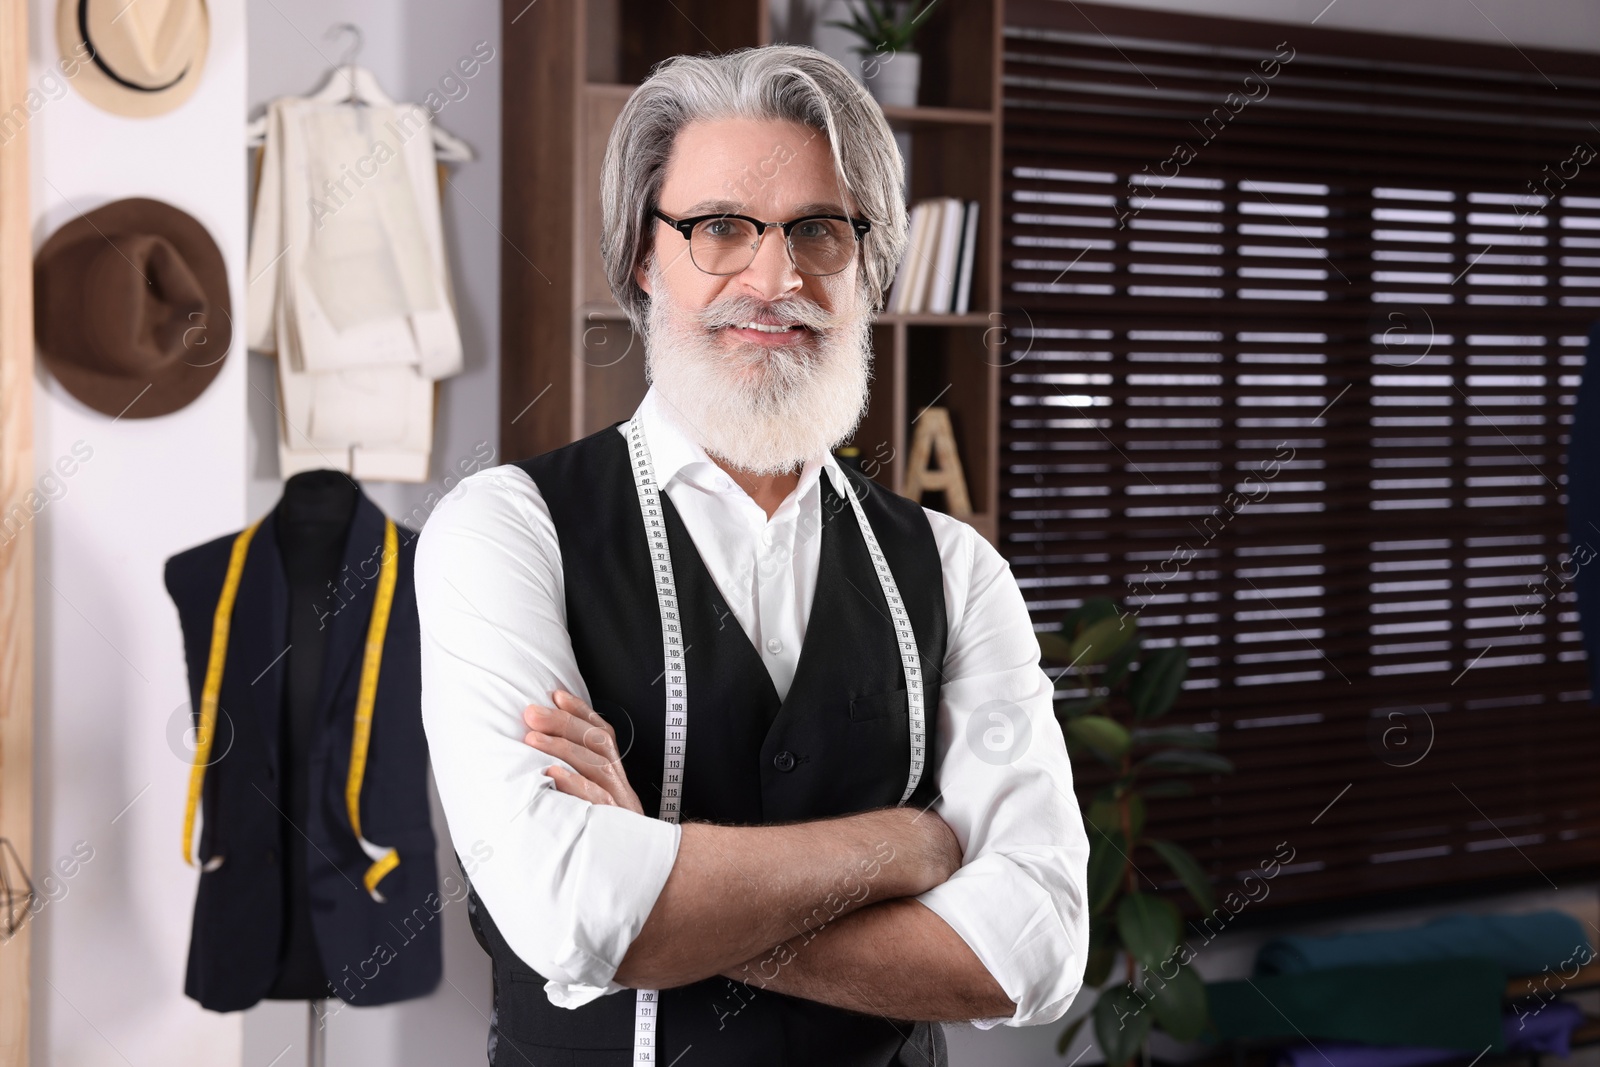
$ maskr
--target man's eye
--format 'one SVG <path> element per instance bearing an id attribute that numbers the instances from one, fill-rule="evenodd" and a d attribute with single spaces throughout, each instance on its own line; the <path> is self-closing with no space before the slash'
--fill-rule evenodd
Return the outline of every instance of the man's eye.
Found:
<path id="1" fill-rule="evenodd" d="M 802 223 L 794 229 L 794 235 L 808 239 L 824 238 L 828 233 L 828 228 L 825 223 L 819 220 L 813 220 Z"/>

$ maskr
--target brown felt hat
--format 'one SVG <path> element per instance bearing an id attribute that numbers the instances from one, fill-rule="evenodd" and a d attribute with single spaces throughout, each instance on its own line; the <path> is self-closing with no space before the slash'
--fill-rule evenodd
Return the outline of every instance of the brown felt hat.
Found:
<path id="1" fill-rule="evenodd" d="M 159 201 L 137 198 L 113 202 L 67 222 L 44 243 L 34 263 L 35 333 L 43 362 L 73 396 L 97 411 L 114 416 L 155 417 L 177 411 L 195 399 L 218 374 L 233 337 L 227 271 L 221 252 L 204 227 L 185 212 Z"/>

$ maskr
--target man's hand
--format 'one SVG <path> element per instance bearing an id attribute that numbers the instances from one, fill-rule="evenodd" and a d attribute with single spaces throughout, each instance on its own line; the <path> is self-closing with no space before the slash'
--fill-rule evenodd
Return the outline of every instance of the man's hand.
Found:
<path id="1" fill-rule="evenodd" d="M 578 771 L 577 775 L 561 766 L 552 766 L 544 770 L 559 791 L 596 803 L 622 807 L 643 815 L 642 806 L 626 777 L 612 726 L 582 700 L 564 689 L 553 693 L 555 708 L 530 703 L 524 710 L 523 719 L 529 730 L 524 739 L 528 745 L 565 762 Z"/>

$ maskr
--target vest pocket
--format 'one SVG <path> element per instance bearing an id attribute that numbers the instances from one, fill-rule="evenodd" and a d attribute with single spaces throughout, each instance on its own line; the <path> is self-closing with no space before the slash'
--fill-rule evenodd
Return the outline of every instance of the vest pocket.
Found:
<path id="1" fill-rule="evenodd" d="M 897 689 L 852 698 L 850 705 L 850 717 L 853 722 L 876 719 L 892 715 L 909 716 L 909 704 L 908 691 L 904 689 Z"/>

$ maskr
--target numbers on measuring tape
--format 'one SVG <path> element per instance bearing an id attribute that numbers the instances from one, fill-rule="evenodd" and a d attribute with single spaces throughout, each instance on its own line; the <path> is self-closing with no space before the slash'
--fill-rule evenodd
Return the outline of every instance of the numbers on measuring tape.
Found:
<path id="1" fill-rule="evenodd" d="M 660 494 L 640 420 L 636 417 L 629 422 L 628 435 L 634 480 L 648 541 L 648 552 L 655 583 L 662 626 L 666 687 L 666 737 L 659 819 L 673 823 L 679 822 L 687 726 L 687 676 L 674 575 Z M 926 743 L 923 688 L 918 650 L 912 626 L 889 565 L 852 485 L 846 477 L 846 493 L 875 569 L 894 626 L 908 695 L 910 754 L 910 772 L 900 803 L 904 804 L 917 789 L 923 772 Z M 633 1062 L 637 1065 L 655 1065 L 659 991 L 638 989 L 636 999 Z"/>

